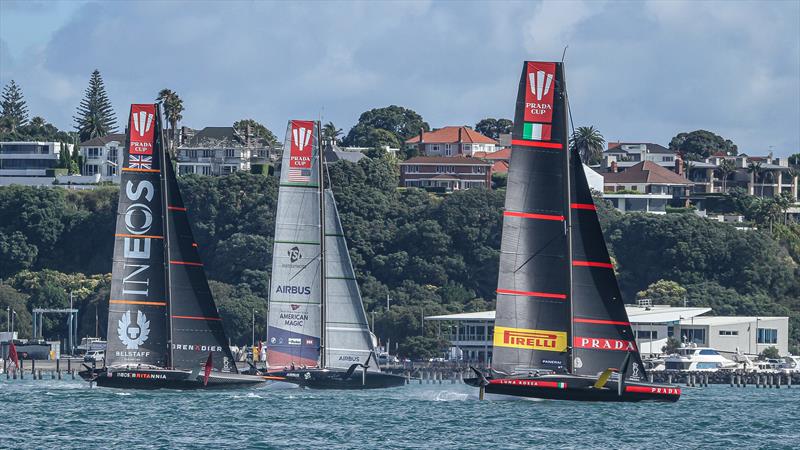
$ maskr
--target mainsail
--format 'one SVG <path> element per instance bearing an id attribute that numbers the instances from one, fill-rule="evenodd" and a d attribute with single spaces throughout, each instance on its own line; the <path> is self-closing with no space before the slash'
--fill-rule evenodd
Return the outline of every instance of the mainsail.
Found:
<path id="1" fill-rule="evenodd" d="M 562 69 L 560 64 L 527 62 L 519 86 L 512 139 L 512 152 L 509 169 L 503 224 L 492 366 L 496 370 L 509 374 L 539 369 L 546 369 L 563 372 L 569 369 L 568 347 L 570 326 L 568 238 L 565 219 L 567 202 L 566 167 L 567 132 Z"/>
<path id="2" fill-rule="evenodd" d="M 349 368 L 354 363 L 367 364 L 371 354 L 375 358 L 372 337 L 369 327 L 360 292 L 350 258 L 333 193 L 330 189 L 325 189 L 325 270 L 326 274 L 325 293 L 326 335 L 325 346 L 327 367 Z M 367 370 L 379 371 L 377 360 L 372 358 Z"/>
<path id="3" fill-rule="evenodd" d="M 319 363 L 321 339 L 321 245 L 319 145 L 317 141 L 317 123 L 310 121 L 290 121 L 287 130 L 280 180 L 274 239 L 268 332 L 267 360 L 271 368 L 293 365 L 315 366 Z"/>
<path id="4" fill-rule="evenodd" d="M 632 358 L 625 376 L 632 378 L 642 378 L 644 371 L 601 231 L 595 208 L 578 153 L 568 149 L 566 89 L 562 63 L 525 62 L 519 86 L 504 216 L 494 340 L 493 368 L 501 373 L 512 374 L 541 369 L 594 376 L 609 368 L 619 368 L 628 353 Z"/>
<path id="5" fill-rule="evenodd" d="M 168 282 L 170 309 L 172 368 L 194 369 L 205 365 L 210 353 L 213 368 L 219 371 L 238 373 L 221 318 L 211 294 L 201 259 L 188 220 L 187 211 L 178 187 L 175 171 L 167 152 L 164 175 L 167 191 L 167 202 L 166 215 L 169 264 Z"/>
<path id="6" fill-rule="evenodd" d="M 166 313 L 167 309 L 167 297 L 164 264 L 165 251 L 164 244 L 162 185 L 160 176 L 162 167 L 161 154 L 163 150 L 156 107 L 152 104 L 135 104 L 131 106 L 127 138 L 120 175 L 120 190 L 115 235 L 107 337 L 106 364 L 110 366 L 140 364 L 166 367 L 168 358 Z"/>

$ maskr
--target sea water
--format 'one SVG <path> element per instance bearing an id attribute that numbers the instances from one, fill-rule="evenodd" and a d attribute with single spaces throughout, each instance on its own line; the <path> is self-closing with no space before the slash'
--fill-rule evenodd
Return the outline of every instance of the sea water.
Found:
<path id="1" fill-rule="evenodd" d="M 461 384 L 413 384 L 399 388 L 365 391 L 320 391 L 272 386 L 232 391 L 140 391 L 90 387 L 79 380 L 10 380 L 0 379 L 0 448 L 90 448 L 161 449 L 184 448 L 210 449 L 225 448 L 353 448 L 376 449 L 411 448 L 750 448 L 800 448 L 800 386 L 779 389 L 733 388 L 726 385 L 701 388 L 683 388 L 683 396 L 678 403 L 616 404 L 521 400 L 503 401 L 477 399 L 477 389 Z"/>

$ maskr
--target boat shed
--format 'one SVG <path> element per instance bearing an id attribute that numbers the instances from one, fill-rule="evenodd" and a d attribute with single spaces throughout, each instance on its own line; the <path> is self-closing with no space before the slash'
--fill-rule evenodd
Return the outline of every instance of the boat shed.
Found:
<path id="1" fill-rule="evenodd" d="M 642 356 L 659 355 L 668 338 L 672 337 L 688 343 L 712 347 L 723 353 L 742 353 L 755 355 L 774 345 L 782 355 L 788 354 L 788 317 L 702 316 L 712 310 L 707 307 L 675 307 L 667 305 L 650 305 L 644 303 L 637 305 L 627 305 L 626 310 Z M 483 363 L 491 360 L 495 310 L 424 317 L 426 321 L 437 322 L 437 331 L 441 337 L 450 341 L 464 360 Z"/>

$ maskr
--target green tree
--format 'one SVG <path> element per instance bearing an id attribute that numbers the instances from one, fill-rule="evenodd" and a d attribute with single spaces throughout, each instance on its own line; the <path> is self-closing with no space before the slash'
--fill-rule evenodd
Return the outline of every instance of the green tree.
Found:
<path id="1" fill-rule="evenodd" d="M 398 348 L 398 354 L 402 356 L 407 357 L 413 360 L 426 360 L 435 357 L 440 357 L 447 348 L 443 346 L 443 342 L 433 337 L 412 336 L 402 342 Z"/>
<path id="2" fill-rule="evenodd" d="M 573 133 L 570 139 L 570 151 L 579 151 L 582 161 L 586 164 L 596 164 L 601 161 L 603 149 L 605 142 L 604 138 L 600 132 L 592 126 L 583 126 L 576 129 Z"/>
<path id="3" fill-rule="evenodd" d="M 81 142 L 100 136 L 104 136 L 116 130 L 116 118 L 110 101 L 107 95 L 103 81 L 99 71 L 95 69 L 90 78 L 89 85 L 85 92 L 85 97 L 81 102 L 77 109 L 77 115 L 74 119 L 79 136 Z"/>
<path id="4" fill-rule="evenodd" d="M 684 160 L 701 160 L 707 158 L 717 152 L 722 152 L 726 155 L 730 156 L 734 156 L 738 154 L 738 147 L 730 140 L 724 138 L 709 131 L 703 130 L 697 130 L 690 132 L 684 132 L 680 133 L 671 139 L 669 146 L 670 149 L 681 154 Z"/>
<path id="5" fill-rule="evenodd" d="M 169 131 L 170 145 L 174 145 L 175 139 L 175 131 L 178 123 L 183 117 L 181 113 L 184 111 L 183 101 L 182 100 L 177 93 L 169 89 L 162 89 L 155 100 L 162 103 L 166 120 L 169 125 Z"/>
<path id="6" fill-rule="evenodd" d="M 754 161 L 749 163 L 747 167 L 747 171 L 751 176 L 752 183 L 762 183 L 759 196 L 763 198 L 763 184 L 762 175 L 764 170 L 760 161 Z"/>
<path id="7" fill-rule="evenodd" d="M 343 134 L 343 130 L 334 126 L 333 122 L 329 122 L 322 126 L 322 139 L 324 143 L 332 145 L 340 142 L 340 138 Z"/>
<path id="8" fill-rule="evenodd" d="M 723 193 L 727 192 L 726 185 L 727 185 L 727 181 L 731 174 L 736 173 L 736 168 L 734 162 L 727 159 L 723 159 L 716 170 L 718 176 L 721 181 Z"/>
<path id="9" fill-rule="evenodd" d="M 475 126 L 475 130 L 486 136 L 496 140 L 499 139 L 500 135 L 511 133 L 513 128 L 513 121 L 506 119 L 485 118 L 478 122 Z"/>
<path id="10" fill-rule="evenodd" d="M 12 79 L 2 92 L 2 100 L 0 104 L 2 107 L 2 113 L 0 113 L 0 118 L 4 119 L 3 124 L 9 128 L 12 133 L 19 127 L 26 124 L 28 116 L 28 111 L 26 103 L 20 87 Z"/>
<path id="11" fill-rule="evenodd" d="M 681 342 L 673 337 L 668 337 L 666 343 L 661 350 L 663 354 L 673 354 L 677 353 L 677 351 L 681 346 Z"/>
<path id="12" fill-rule="evenodd" d="M 770 346 L 762 351 L 760 355 L 760 359 L 766 360 L 767 359 L 779 359 L 781 355 L 780 354 L 778 349 L 774 346 Z"/>
<path id="13" fill-rule="evenodd" d="M 7 308 L 15 313 L 13 320 L 14 324 L 14 330 L 17 331 L 20 338 L 27 338 L 31 337 L 32 318 L 27 306 L 28 299 L 28 295 L 22 293 L 8 285 L 0 283 L 0 319 L 3 323 L 2 330 L 5 331 L 7 327 L 6 321 L 7 319 Z"/>
<path id="14" fill-rule="evenodd" d="M 234 129 L 244 138 L 246 136 L 248 128 L 252 136 L 270 146 L 274 146 L 278 144 L 278 139 L 273 133 L 262 124 L 252 119 L 243 119 L 235 122 L 233 125 Z"/>
<path id="15" fill-rule="evenodd" d="M 9 236 L 0 230 L 0 279 L 6 278 L 24 269 L 30 268 L 36 260 L 38 253 L 38 248 L 34 245 L 29 244 L 24 234 L 19 231 L 13 231 Z"/>
<path id="16" fill-rule="evenodd" d="M 653 304 L 663 304 L 673 306 L 683 306 L 686 299 L 687 290 L 676 282 L 662 279 L 651 284 L 644 290 L 637 293 L 637 299 L 651 299 Z"/>
<path id="17" fill-rule="evenodd" d="M 419 134 L 420 130 L 429 131 L 429 126 L 417 112 L 396 105 L 392 105 L 387 107 L 374 109 L 362 113 L 357 124 L 350 130 L 344 141 L 345 145 L 367 147 L 379 147 L 383 145 L 400 145 L 407 139 Z M 395 137 L 391 138 L 386 133 L 376 133 L 376 130 L 383 130 L 390 133 Z"/>

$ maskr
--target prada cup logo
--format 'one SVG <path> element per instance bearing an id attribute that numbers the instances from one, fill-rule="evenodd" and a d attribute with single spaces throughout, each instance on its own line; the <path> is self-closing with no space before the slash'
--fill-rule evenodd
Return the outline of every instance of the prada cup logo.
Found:
<path id="1" fill-rule="evenodd" d="M 150 331 L 149 322 L 143 312 L 137 310 L 137 314 L 136 323 L 131 323 L 131 316 L 130 311 L 126 311 L 118 321 L 118 336 L 121 342 L 126 345 L 127 350 L 136 350 L 146 341 L 149 336 Z"/>
<path id="2" fill-rule="evenodd" d="M 300 149 L 304 149 L 309 143 L 312 134 L 312 130 L 305 128 L 298 127 L 292 130 L 293 137 L 292 135 L 294 145 Z"/>
<path id="3" fill-rule="evenodd" d="M 302 258 L 302 255 L 299 248 L 296 246 L 293 247 L 287 251 L 287 255 L 289 256 L 291 263 L 295 263 L 296 262 Z"/>
<path id="4" fill-rule="evenodd" d="M 143 138 L 145 134 L 149 132 L 152 126 L 154 115 L 144 111 L 139 111 L 138 114 L 133 114 L 133 118 L 134 128 L 137 133 Z"/>
<path id="5" fill-rule="evenodd" d="M 550 92 L 553 76 L 553 74 L 548 74 L 543 70 L 536 70 L 538 71 L 529 73 L 530 88 L 532 93 L 536 96 L 537 101 L 542 101 L 542 98 Z"/>

